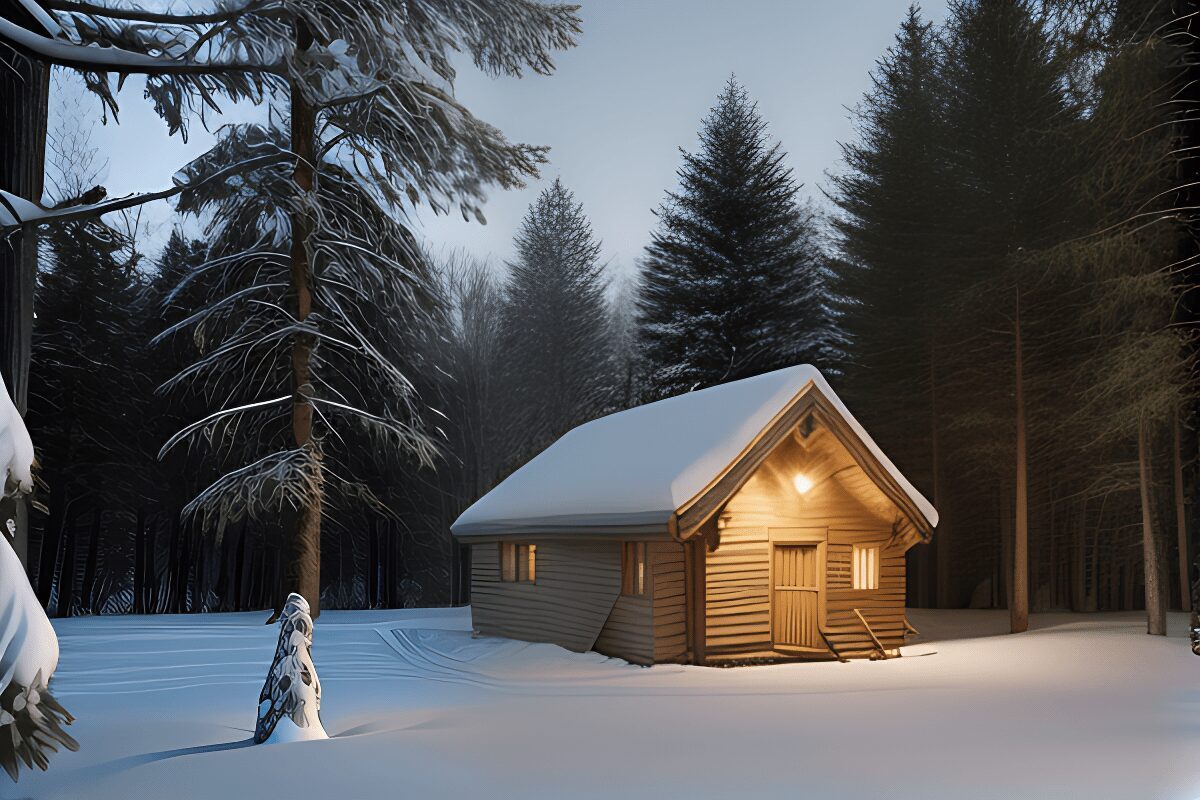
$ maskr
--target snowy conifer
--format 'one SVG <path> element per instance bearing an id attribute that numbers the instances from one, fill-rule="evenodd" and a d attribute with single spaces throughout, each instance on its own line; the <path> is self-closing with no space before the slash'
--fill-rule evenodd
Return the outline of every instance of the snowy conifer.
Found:
<path id="1" fill-rule="evenodd" d="M 69 211 L 76 216 L 127 206 L 155 197 L 180 196 L 182 209 L 213 214 L 209 237 L 221 245 L 201 271 L 214 278 L 221 292 L 181 326 L 221 337 L 178 381 L 193 380 L 217 408 L 181 431 L 163 449 L 204 437 L 246 457 L 200 494 L 190 511 L 219 530 L 238 516 L 284 517 L 290 532 L 285 563 L 287 589 L 298 590 L 319 612 L 321 523 L 327 487 L 339 488 L 358 501 L 372 497 L 336 450 L 351 429 L 430 464 L 437 445 L 422 416 L 414 378 L 386 354 L 369 322 L 376 311 L 419 323 L 429 280 L 402 219 L 417 202 L 478 219 L 487 186 L 516 187 L 544 161 L 544 148 L 511 144 L 493 127 L 477 119 L 454 99 L 452 51 L 469 52 L 477 66 L 492 74 L 550 73 L 552 51 L 572 46 L 580 24 L 575 8 L 520 0 L 462 4 L 453 0 L 247 0 L 204 14 L 150 12 L 132 7 L 88 5 L 55 13 L 58 30 L 32 32 L 0 18 L 0 39 L 36 57 L 81 70 L 108 107 L 116 111 L 115 75 L 148 74 L 146 93 L 171 130 L 184 132 L 192 115 L 217 110 L 219 99 L 279 102 L 288 109 L 265 125 L 226 126 L 213 150 L 177 174 L 170 189 Z M 65 215 L 26 208 L 15 216 L 52 220 Z"/>
<path id="2" fill-rule="evenodd" d="M 503 326 L 512 448 L 519 456 L 529 457 L 578 424 L 598 416 L 608 403 L 611 389 L 611 351 L 598 242 L 580 205 L 558 179 L 531 204 L 515 240 L 517 254 L 506 285 Z"/>
<path id="3" fill-rule="evenodd" d="M 640 339 L 652 389 L 662 394 L 678 393 L 805 362 L 829 367 L 837 341 L 829 306 L 826 266 L 812 212 L 797 202 L 797 186 L 779 143 L 769 143 L 766 123 L 742 86 L 732 77 L 702 124 L 698 152 L 682 152 L 679 190 L 670 193 L 657 212 L 659 223 L 645 254 L 639 299 Z"/>
<path id="4" fill-rule="evenodd" d="M 56 634 L 26 578 L 24 569 L 9 542 L 10 530 L 0 533 L 0 766 L 16 782 L 21 766 L 47 768 L 49 754 L 62 746 L 75 751 L 79 746 L 63 728 L 74 719 L 49 693 L 47 685 L 57 666 L 59 650 Z M 30 493 L 33 487 L 31 470 L 34 454 L 30 436 L 4 384 L 0 378 L 0 496 Z M 4 520 L 7 528 L 12 520 Z"/>
<path id="5" fill-rule="evenodd" d="M 292 592 L 287 599 L 279 623 L 280 628 L 276 651 L 260 696 L 254 740 L 256 744 L 328 738 L 320 719 L 321 687 L 311 655 L 313 625 L 308 604 L 301 595 Z"/>
<path id="6" fill-rule="evenodd" d="M 849 340 L 845 380 L 852 405 L 905 461 L 943 515 L 932 547 L 938 552 L 934 563 L 928 548 L 918 548 L 913 580 L 917 603 L 928 604 L 935 574 L 937 591 L 945 603 L 949 586 L 949 543 L 953 534 L 941 494 L 944 453 L 936 406 L 947 368 L 937 360 L 939 334 L 944 334 L 945 315 L 930 311 L 943 306 L 957 283 L 945 256 L 947 246 L 945 143 L 952 138 L 944 124 L 943 95 L 938 77 L 939 34 L 914 5 L 903 20 L 893 46 L 876 62 L 869 89 L 853 111 L 857 140 L 841 144 L 844 168 L 831 177 L 831 198 L 841 212 L 831 220 L 838 249 L 835 283 L 843 328 Z M 892 387 L 891 392 L 878 392 L 880 385 Z"/>

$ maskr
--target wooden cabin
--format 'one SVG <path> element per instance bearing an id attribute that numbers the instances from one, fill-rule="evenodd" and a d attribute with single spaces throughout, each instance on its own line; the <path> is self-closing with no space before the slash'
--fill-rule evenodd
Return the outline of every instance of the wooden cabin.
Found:
<path id="1" fill-rule="evenodd" d="M 598 419 L 569 432 L 464 512 L 451 528 L 457 539 L 470 545 L 472 617 L 477 633 L 558 644 L 575 651 L 593 650 L 637 663 L 729 664 L 796 659 L 894 656 L 905 637 L 905 553 L 914 544 L 928 541 L 937 520 L 936 510 L 898 471 L 839 400 L 818 370 L 806 364 L 663 400 Z"/>

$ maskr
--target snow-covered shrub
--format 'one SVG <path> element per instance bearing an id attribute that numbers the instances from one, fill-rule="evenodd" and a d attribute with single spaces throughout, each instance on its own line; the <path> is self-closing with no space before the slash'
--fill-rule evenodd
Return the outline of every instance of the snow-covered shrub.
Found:
<path id="1" fill-rule="evenodd" d="M 280 621 L 280 630 L 277 648 L 260 697 L 258 715 L 254 739 L 255 743 L 268 743 L 328 738 L 319 717 L 320 701 L 320 684 L 311 656 L 313 624 L 308 603 L 300 594 L 293 593 L 288 596 Z"/>
<path id="2" fill-rule="evenodd" d="M 12 779 L 17 780 L 21 766 L 47 768 L 49 753 L 57 752 L 59 744 L 75 751 L 79 744 L 62 728 L 74 719 L 48 692 L 47 685 L 58 663 L 59 649 L 55 632 L 30 586 L 21 563 L 5 535 L 0 535 L 0 764 Z M 2 379 L 0 379 L 0 476 L 3 480 L 4 493 L 32 491 L 33 448 L 27 429 L 12 402 Z"/>

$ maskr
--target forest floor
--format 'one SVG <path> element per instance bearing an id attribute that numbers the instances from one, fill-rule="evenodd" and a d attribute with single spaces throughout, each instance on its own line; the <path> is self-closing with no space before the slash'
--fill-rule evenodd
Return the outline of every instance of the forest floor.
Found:
<path id="1" fill-rule="evenodd" d="M 54 757 L 49 773 L 24 773 L 15 788 L 0 774 L 0 797 L 115 799 L 252 798 L 554 798 L 664 797 L 947 798 L 1200 798 L 1200 661 L 1187 648 L 1185 614 L 1171 614 L 1168 638 L 1146 636 L 1142 614 L 1034 614 L 1030 633 L 1006 637 L 1006 612 L 913 610 L 909 618 L 925 635 L 887 662 L 817 663 L 722 669 L 665 665 L 644 669 L 602 656 L 491 638 L 471 639 L 468 609 L 325 612 L 316 622 L 314 655 L 324 690 L 322 717 L 331 740 L 247 747 L 276 634 L 259 613 L 56 620 L 63 656 L 52 688 L 77 719 L 72 729 L 82 749 Z"/>

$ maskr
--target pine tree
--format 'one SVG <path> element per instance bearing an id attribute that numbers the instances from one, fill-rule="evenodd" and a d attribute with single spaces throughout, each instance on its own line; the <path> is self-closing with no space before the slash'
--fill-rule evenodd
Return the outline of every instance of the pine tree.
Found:
<path id="1" fill-rule="evenodd" d="M 702 124 L 698 152 L 681 151 L 680 185 L 657 210 L 658 226 L 645 253 L 639 297 L 639 337 L 652 391 L 660 395 L 675 394 L 804 362 L 830 366 L 838 339 L 833 330 L 825 259 L 821 250 L 813 212 L 797 201 L 798 188 L 779 143 L 769 142 L 766 123 L 744 89 L 732 76 Z"/>
<path id="2" fill-rule="evenodd" d="M 520 461 L 532 456 L 572 428 L 601 414 L 610 402 L 612 378 L 612 355 L 608 332 L 600 244 L 575 196 L 557 179 L 530 206 L 515 238 L 516 258 L 509 266 L 510 272 L 505 287 L 503 326 L 504 357 L 507 364 L 506 393 L 511 450 Z"/>
<path id="3" fill-rule="evenodd" d="M 954 194 L 947 208 L 946 252 L 960 283 L 956 336 L 956 408 L 951 411 L 959 430 L 960 455 L 968 471 L 1005 491 L 1002 504 L 1011 507 L 1010 629 L 1015 633 L 1027 629 L 1029 608 L 1030 448 L 1048 414 L 1037 392 L 1039 379 L 1054 372 L 1042 357 L 1053 357 L 1042 323 L 1053 323 L 1053 294 L 1036 293 L 1035 277 L 1022 272 L 1024 252 L 1053 246 L 1078 230 L 1073 188 L 1083 166 L 1074 142 L 1079 132 L 1079 108 L 1067 91 L 1069 64 L 1056 49 L 1051 32 L 1030 1 L 975 0 L 951 4 L 946 31 L 946 53 L 942 68 L 947 120 L 955 135 L 944 153 Z M 996 430 L 1012 431 L 1008 442 L 996 436 Z"/>
<path id="4" fill-rule="evenodd" d="M 1054 248 L 1028 255 L 1029 267 L 1056 274 L 1072 285 L 1070 311 L 1060 315 L 1071 355 L 1057 381 L 1069 380 L 1073 395 L 1063 425 L 1055 432 L 1073 451 L 1077 460 L 1070 470 L 1086 480 L 1081 491 L 1110 499 L 1128 528 L 1138 528 L 1148 633 L 1164 636 L 1169 595 L 1164 540 L 1155 523 L 1154 453 L 1179 444 L 1166 435 L 1188 396 L 1187 328 L 1171 324 L 1179 296 L 1173 281 L 1181 225 L 1173 212 L 1170 179 L 1176 141 L 1165 121 L 1171 112 L 1171 44 L 1154 33 L 1162 21 L 1153 15 L 1131 14 L 1127 25 L 1116 25 L 1095 43 L 1106 57 L 1094 80 L 1094 97 L 1080 139 L 1092 158 L 1077 185 L 1077 195 L 1090 235 L 1076 237 Z M 1179 556 L 1185 558 L 1187 536 L 1182 536 Z"/>
<path id="5" fill-rule="evenodd" d="M 933 311 L 943 304 L 952 285 L 943 260 L 946 192 L 942 145 L 948 138 L 942 111 L 943 97 L 938 81 L 938 34 L 913 5 L 902 22 L 895 43 L 877 63 L 871 88 L 854 111 L 858 139 L 841 145 L 845 169 L 831 177 L 831 198 L 841 211 L 832 221 L 840 253 L 835 282 L 850 358 L 846 368 L 847 396 L 889 453 L 913 475 L 922 477 L 922 487 L 943 513 L 934 542 L 939 605 L 947 601 L 950 567 L 947 516 L 942 506 L 942 451 L 937 399 L 941 370 L 938 357 L 941 315 Z M 912 580 L 918 605 L 928 605 L 932 574 L 929 549 L 920 547 Z"/>
<path id="6" fill-rule="evenodd" d="M 0 150 L 0 188 L 28 200 L 40 200 L 43 192 L 49 92 L 50 66 L 10 48 L 0 48 L 0 140 L 5 144 Z M 27 405 L 37 263 L 37 245 L 36 236 L 9 236 L 0 246 L 0 373 L 19 412 L 26 413 Z M 11 518 L 16 526 L 13 544 L 19 559 L 28 566 L 28 513 L 24 498 L 0 498 L 0 525 Z M 9 3 L 0 15 L 23 24 L 37 26 L 37 20 L 20 3 Z"/>
<path id="7" fill-rule="evenodd" d="M 136 370 L 136 339 L 129 311 L 137 306 L 141 278 L 126 257 L 122 236 L 99 221 L 75 222 L 48 231 L 42 253 L 47 265 L 39 275 L 28 422 L 37 444 L 48 492 L 49 517 L 44 524 L 39 558 L 38 587 L 40 599 L 48 606 L 57 595 L 57 614 L 69 615 L 76 606 L 91 612 L 101 517 L 132 501 L 139 454 L 131 435 L 152 390 L 147 379 Z M 77 520 L 95 517 L 85 548 L 87 559 L 80 587 L 76 573 L 79 562 Z"/>
<path id="8" fill-rule="evenodd" d="M 88 85 L 114 113 L 118 102 L 109 74 L 147 74 L 146 94 L 172 132 L 184 132 L 194 112 L 219 109 L 218 100 L 287 100 L 286 130 L 274 114 L 269 124 L 224 127 L 214 148 L 176 175 L 173 187 L 63 214 L 41 213 L 46 222 L 135 205 L 148 199 L 179 196 L 183 210 L 212 214 L 218 284 L 222 293 L 188 323 L 225 333 L 222 344 L 183 373 L 217 400 L 217 410 L 181 430 L 164 449 L 202 438 L 257 446 L 256 460 L 225 472 L 189 506 L 199 521 L 218 530 L 247 514 L 283 516 L 288 529 L 285 583 L 276 604 L 294 589 L 319 613 L 321 529 L 327 487 L 338 484 L 360 499 L 368 495 L 362 481 L 326 467 L 325 458 L 348 429 L 363 431 L 429 465 L 436 454 L 435 436 L 424 423 L 415 381 L 388 357 L 367 323 L 377 311 L 404 320 L 424 317 L 428 278 L 408 232 L 397 220 L 418 203 L 480 219 L 487 186 L 516 187 L 545 160 L 544 148 L 513 144 L 454 100 L 452 51 L 465 51 L 489 74 L 551 73 L 553 52 L 572 46 L 580 29 L 575 7 L 514 0 L 475 4 L 430 0 L 399 4 L 383 0 L 316 0 L 269 7 L 251 4 L 211 14 L 172 14 L 90 5 L 57 13 L 78 37 L 74 41 L 57 29 L 4 39 L 22 52 L 89 73 Z"/>
<path id="9" fill-rule="evenodd" d="M 610 338 L 613 347 L 614 402 L 616 409 L 627 409 L 638 404 L 642 389 L 641 360 L 638 352 L 636 302 L 638 283 L 635 275 L 624 275 L 619 280 L 611 295 L 609 302 L 609 322 Z"/>

